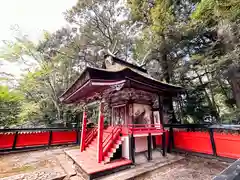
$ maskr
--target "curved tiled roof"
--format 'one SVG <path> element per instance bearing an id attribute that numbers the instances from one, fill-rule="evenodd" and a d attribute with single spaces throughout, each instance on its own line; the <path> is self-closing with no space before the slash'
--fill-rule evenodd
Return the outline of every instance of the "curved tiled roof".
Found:
<path id="1" fill-rule="evenodd" d="M 123 67 L 122 69 L 116 70 L 104 69 L 92 67 L 86 67 L 82 72 L 78 79 L 59 97 L 62 99 L 64 99 L 70 96 L 74 93 L 80 88 L 83 87 L 86 82 L 93 81 L 106 82 L 117 81 L 121 80 L 128 79 L 132 82 L 139 84 L 140 84 L 140 88 L 141 87 L 147 86 L 155 88 L 155 91 L 171 92 L 178 93 L 183 91 L 182 87 L 166 83 L 153 78 L 148 74 L 144 72 L 136 70 L 135 68 Z"/>

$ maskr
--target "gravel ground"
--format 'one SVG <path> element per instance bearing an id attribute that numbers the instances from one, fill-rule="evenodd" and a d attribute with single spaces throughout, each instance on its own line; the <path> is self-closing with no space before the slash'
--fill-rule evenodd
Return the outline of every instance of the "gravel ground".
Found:
<path id="1" fill-rule="evenodd" d="M 41 179 L 40 176 L 44 175 L 45 176 L 54 176 L 54 174 L 60 174 L 64 171 L 60 165 L 58 157 L 64 155 L 64 150 L 70 148 L 56 147 L 58 148 L 53 148 L 49 149 L 25 152 L 14 153 L 10 154 L 0 155 L 0 178 L 24 174 L 32 172 L 37 172 L 35 173 L 39 175 L 39 178 L 37 177 L 32 177 L 32 179 Z M 50 174 L 45 170 L 48 169 L 53 172 Z M 51 178 L 46 178 L 49 179 Z"/>
<path id="2" fill-rule="evenodd" d="M 202 158 L 193 156 L 186 156 L 186 158 L 168 166 L 160 168 L 154 171 L 145 174 L 135 178 L 132 180 L 160 180 L 158 179 L 165 180 L 211 180 L 214 176 L 218 174 L 223 170 L 230 164 L 222 162 L 221 162 L 217 160 L 211 159 Z"/>
<path id="3" fill-rule="evenodd" d="M 55 169 L 43 169 L 39 171 L 29 172 L 31 173 L 20 174 L 8 177 L 2 178 L 0 179 L 3 180 L 47 180 L 56 179 L 60 180 L 65 178 L 66 176 L 65 172 L 62 169 L 58 168 L 59 169 L 53 168 Z"/>
<path id="4" fill-rule="evenodd" d="M 62 164 L 68 164 L 63 162 L 66 160 L 63 158 L 64 150 L 71 148 L 62 148 L 55 148 L 44 150 L 17 153 L 2 155 L 0 155 L 0 179 L 6 177 L 12 177 L 11 180 L 18 180 L 22 179 L 37 180 L 44 179 L 42 180 L 52 179 L 49 177 L 55 177 L 64 173 L 64 169 L 62 168 Z M 192 156 L 186 156 L 186 158 L 175 163 L 158 169 L 135 178 L 134 180 L 184 180 L 211 180 L 214 176 L 218 174 L 230 164 L 225 163 L 215 160 L 208 159 Z M 69 178 L 74 180 L 81 179 L 77 174 L 76 176 Z M 73 148 L 80 148 L 78 147 L 70 147 Z M 28 179 L 25 175 L 28 175 Z"/>

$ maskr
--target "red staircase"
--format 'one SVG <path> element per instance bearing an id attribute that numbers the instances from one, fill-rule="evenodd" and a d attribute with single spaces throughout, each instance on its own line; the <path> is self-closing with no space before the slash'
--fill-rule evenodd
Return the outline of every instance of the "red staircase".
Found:
<path id="1" fill-rule="evenodd" d="M 102 146 L 103 144 L 102 155 L 103 159 L 102 163 L 105 163 L 103 164 L 110 162 L 111 157 L 113 157 L 113 155 L 122 143 L 122 140 L 120 135 L 121 131 L 122 130 L 118 127 L 108 127 L 108 128 L 103 130 L 103 139 Z M 87 146 L 86 144 L 86 148 L 84 152 L 90 159 L 96 159 L 97 162 L 97 141 L 97 136 L 95 136 Z"/>
<path id="2" fill-rule="evenodd" d="M 104 163 L 106 163 L 110 162 L 111 156 L 112 158 L 114 154 L 119 147 L 122 143 L 122 140 L 120 135 L 121 133 L 121 127 L 116 126 L 114 127 L 111 126 L 109 127 L 103 131 L 103 146 L 102 144 L 103 149 L 102 154 L 103 158 L 102 158 Z"/>
<path id="3" fill-rule="evenodd" d="M 97 162 L 97 137 L 96 137 L 90 142 L 92 143 L 89 143 L 85 150 L 85 152 L 88 152 L 85 154 L 88 154 L 86 155 L 90 157 L 88 158 L 95 159 Z"/>
<path id="4" fill-rule="evenodd" d="M 93 127 L 93 128 L 87 131 L 87 134 L 85 140 L 85 148 L 88 147 L 91 142 L 95 139 L 96 139 L 97 135 L 97 127 Z"/>

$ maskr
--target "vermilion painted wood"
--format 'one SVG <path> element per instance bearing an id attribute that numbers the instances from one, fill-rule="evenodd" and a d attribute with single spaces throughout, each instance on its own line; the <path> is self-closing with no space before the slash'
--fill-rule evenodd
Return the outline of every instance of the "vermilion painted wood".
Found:
<path id="1" fill-rule="evenodd" d="M 16 143 L 16 148 L 21 147 L 31 146 L 46 145 L 48 144 L 49 136 L 49 132 L 21 132 L 20 134 L 19 132 Z"/>
<path id="2" fill-rule="evenodd" d="M 13 143 L 14 139 L 14 137 L 15 133 L 9 133 L 11 134 L 4 133 L 2 134 L 0 134 L 0 149 L 11 148 L 12 148 Z"/>
<path id="3" fill-rule="evenodd" d="M 156 144 L 158 145 L 162 145 L 162 135 L 156 135 Z M 165 131 L 166 136 L 165 137 L 166 147 L 168 145 L 169 137 L 169 131 Z"/>
<path id="4" fill-rule="evenodd" d="M 75 131 L 53 131 L 52 134 L 52 139 L 51 144 L 57 144 L 68 143 L 72 143 L 76 142 L 77 132 Z"/>
<path id="5" fill-rule="evenodd" d="M 101 108 L 100 110 L 100 114 L 98 124 L 98 137 L 97 135 L 98 141 L 97 154 L 98 160 L 97 158 L 98 163 L 101 163 L 103 159 L 103 137 L 104 121 L 104 116 L 102 112 L 101 114 Z"/>
<path id="6" fill-rule="evenodd" d="M 134 134 L 135 133 L 153 133 L 158 132 L 163 130 L 160 128 L 158 127 L 160 127 L 159 124 L 128 124 L 127 127 L 129 128 L 129 132 Z"/>
<path id="7" fill-rule="evenodd" d="M 108 152 L 110 152 L 111 148 L 115 145 L 118 140 L 120 140 L 120 138 L 121 128 L 117 127 L 113 127 L 115 128 L 112 128 L 111 134 L 110 132 L 104 139 L 105 141 L 103 143 L 103 150 L 102 155 L 104 160 L 104 157 L 108 155 Z"/>
<path id="8" fill-rule="evenodd" d="M 89 148 L 87 148 L 86 151 L 79 153 L 79 151 L 75 149 L 73 150 L 66 151 L 66 152 L 87 174 L 93 174 L 98 172 L 102 172 L 107 170 L 112 169 L 126 165 L 133 163 L 130 160 L 123 158 L 116 160 L 110 162 L 106 164 L 98 163 L 97 161 L 96 154 L 90 152 Z"/>
<path id="9" fill-rule="evenodd" d="M 237 159 L 240 158 L 240 135 L 236 134 L 232 134 L 228 133 L 229 134 L 223 133 L 218 133 L 214 132 L 214 138 L 216 147 L 217 155 L 219 156 L 231 158 Z"/>
<path id="10" fill-rule="evenodd" d="M 81 119 L 83 119 L 82 126 L 81 135 L 80 150 L 81 152 L 85 150 L 85 143 L 86 135 L 87 121 L 87 114 L 84 110 L 83 114 L 83 118 Z"/>
<path id="11" fill-rule="evenodd" d="M 92 128 L 92 129 L 87 131 L 86 133 L 85 144 L 85 149 L 87 147 L 89 143 L 91 143 L 93 139 L 97 136 L 97 127 L 96 127 Z"/>
<path id="12" fill-rule="evenodd" d="M 161 125 L 159 124 L 129 124 L 125 127 L 127 127 L 127 130 L 122 128 L 124 130 L 123 133 L 124 134 L 126 134 L 126 131 L 128 134 L 141 135 L 139 134 L 144 134 L 155 133 L 153 134 L 159 133 L 159 134 L 163 133 L 163 129 Z"/>
<path id="13" fill-rule="evenodd" d="M 208 154 L 213 154 L 211 145 L 210 136 L 208 132 L 194 132 L 178 131 L 174 131 L 174 147 L 179 149 L 196 152 Z"/>

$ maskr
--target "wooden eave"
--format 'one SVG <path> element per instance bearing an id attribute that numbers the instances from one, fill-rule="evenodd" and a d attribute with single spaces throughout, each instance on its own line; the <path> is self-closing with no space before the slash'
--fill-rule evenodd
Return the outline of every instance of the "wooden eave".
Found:
<path id="1" fill-rule="evenodd" d="M 75 101 L 80 101 L 76 99 L 80 97 L 80 99 L 88 97 L 95 93 L 99 93 L 104 90 L 112 84 L 110 83 L 117 83 L 123 80 L 126 80 L 125 87 L 140 89 L 151 92 L 158 93 L 168 94 L 174 96 L 184 91 L 182 87 L 172 85 L 161 82 L 151 77 L 147 73 L 139 72 L 133 69 L 129 68 L 125 68 L 121 70 L 117 71 L 113 71 L 102 69 L 87 67 L 81 74 L 79 78 L 60 96 L 60 101 L 67 103 L 71 103 Z M 95 85 L 100 83 L 102 85 Z"/>

